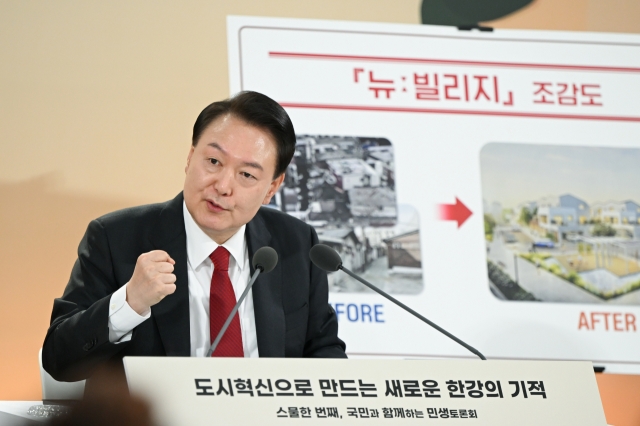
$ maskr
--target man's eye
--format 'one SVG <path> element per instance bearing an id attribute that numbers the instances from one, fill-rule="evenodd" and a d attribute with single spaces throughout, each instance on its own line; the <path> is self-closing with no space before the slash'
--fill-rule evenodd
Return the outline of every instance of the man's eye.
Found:
<path id="1" fill-rule="evenodd" d="M 216 165 L 220 163 L 219 162 L 218 160 L 214 158 L 210 158 L 209 160 L 212 165 Z"/>
<path id="2" fill-rule="evenodd" d="M 246 172 L 241 172 L 241 175 L 246 178 L 253 178 L 253 175 L 250 174 Z"/>

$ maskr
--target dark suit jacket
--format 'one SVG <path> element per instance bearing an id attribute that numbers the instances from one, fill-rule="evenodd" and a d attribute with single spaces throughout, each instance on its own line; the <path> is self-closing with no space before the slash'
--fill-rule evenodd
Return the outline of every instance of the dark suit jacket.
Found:
<path id="1" fill-rule="evenodd" d="M 78 257 L 63 295 L 54 301 L 51 323 L 43 345 L 43 366 L 58 381 L 75 381 L 88 378 L 99 365 L 113 361 L 121 366 L 122 356 L 190 356 L 190 337 L 186 237 L 183 214 L 183 196 L 180 194 L 171 201 L 113 212 L 91 222 L 79 246 Z M 280 257 L 274 270 L 258 278 L 253 288 L 253 295 L 258 347 L 260 357 L 345 357 L 345 345 L 337 336 L 338 327 L 335 313 L 328 303 L 327 275 L 309 261 L 308 251 L 319 240 L 312 227 L 284 213 L 263 207 L 246 226 L 249 259 L 261 246 L 272 246 Z M 109 342 L 108 323 L 109 305 L 111 294 L 130 280 L 139 254 L 158 249 L 165 250 L 175 261 L 176 291 L 151 308 L 151 317 L 135 328 L 130 342 L 114 344 Z"/>

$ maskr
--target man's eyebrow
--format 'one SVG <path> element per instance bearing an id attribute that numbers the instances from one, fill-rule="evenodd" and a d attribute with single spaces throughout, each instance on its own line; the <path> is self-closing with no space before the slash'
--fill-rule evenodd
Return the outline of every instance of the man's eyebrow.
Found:
<path id="1" fill-rule="evenodd" d="M 243 162 L 243 165 L 263 171 L 264 170 L 262 166 L 258 163 L 254 162 Z M 208 145 L 222 152 L 223 154 L 227 154 L 225 150 L 218 144 L 216 142 L 212 142 L 208 144 Z"/>
<path id="2" fill-rule="evenodd" d="M 207 145 L 210 146 L 221 151 L 221 152 L 226 154 L 226 152 L 220 145 L 215 142 L 211 142 Z"/>
<path id="3" fill-rule="evenodd" d="M 261 171 L 263 171 L 263 167 L 258 163 L 252 162 L 243 162 L 244 165 L 248 167 L 259 169 Z"/>

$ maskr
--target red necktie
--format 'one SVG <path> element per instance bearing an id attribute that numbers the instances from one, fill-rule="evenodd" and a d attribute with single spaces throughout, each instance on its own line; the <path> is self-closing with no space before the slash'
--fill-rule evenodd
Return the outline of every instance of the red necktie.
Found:
<path id="1" fill-rule="evenodd" d="M 236 303 L 236 299 L 232 284 L 228 275 L 229 253 L 224 247 L 219 246 L 210 256 L 214 266 L 210 290 L 210 338 L 211 344 L 215 340 L 223 325 Z M 239 315 L 237 312 L 234 317 L 216 349 L 212 355 L 214 357 L 244 357 L 241 329 L 239 319 Z"/>

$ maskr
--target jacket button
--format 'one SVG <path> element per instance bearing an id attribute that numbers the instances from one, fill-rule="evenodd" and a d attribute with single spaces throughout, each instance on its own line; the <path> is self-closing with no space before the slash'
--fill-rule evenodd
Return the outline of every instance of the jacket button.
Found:
<path id="1" fill-rule="evenodd" d="M 83 346 L 83 350 L 85 351 L 89 351 L 94 347 L 97 342 L 96 339 L 91 340 L 93 341 L 87 343 Z"/>

